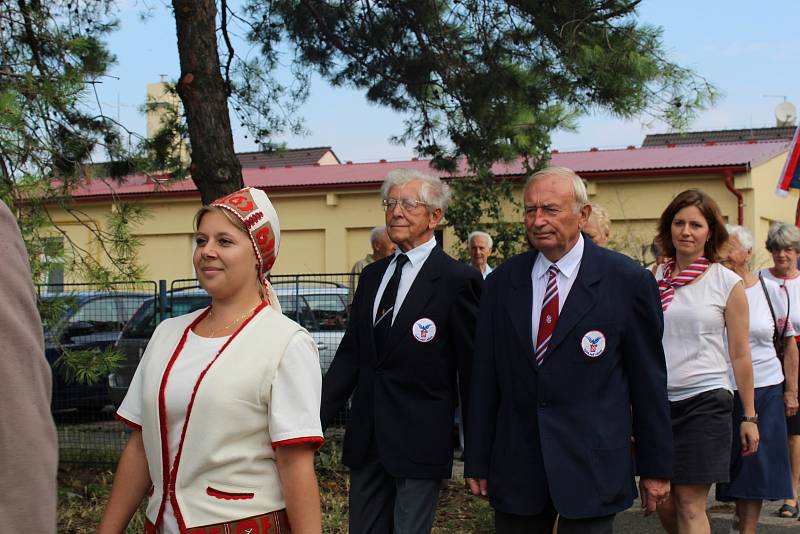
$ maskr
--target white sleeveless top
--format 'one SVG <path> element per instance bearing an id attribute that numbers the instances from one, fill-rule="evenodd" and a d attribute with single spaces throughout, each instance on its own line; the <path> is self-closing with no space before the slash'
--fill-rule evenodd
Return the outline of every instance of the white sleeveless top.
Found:
<path id="1" fill-rule="evenodd" d="M 689 398 L 706 391 L 722 388 L 732 391 L 733 387 L 728 375 L 728 358 L 724 343 L 725 329 L 724 312 L 729 295 L 734 286 L 742 281 L 738 275 L 717 263 L 712 263 L 702 277 L 691 284 L 678 288 L 672 301 L 664 313 L 664 326 L 663 343 L 667 366 L 668 397 L 671 402 Z M 656 275 L 657 280 L 663 279 L 663 266 L 659 266 Z"/>
<path id="2" fill-rule="evenodd" d="M 780 384 L 784 379 L 781 363 L 777 356 L 773 343 L 773 334 L 776 328 L 761 282 L 757 282 L 753 285 L 745 289 L 749 310 L 749 343 L 753 367 L 754 387 L 758 388 Z M 780 333 L 786 320 L 786 299 L 785 294 L 779 286 L 771 280 L 765 278 L 764 282 L 770 295 L 770 299 L 778 324 L 777 331 Z M 787 324 L 784 336 L 792 337 L 796 334 L 791 324 Z M 733 370 L 729 362 L 729 378 L 733 384 L 734 379 Z"/>

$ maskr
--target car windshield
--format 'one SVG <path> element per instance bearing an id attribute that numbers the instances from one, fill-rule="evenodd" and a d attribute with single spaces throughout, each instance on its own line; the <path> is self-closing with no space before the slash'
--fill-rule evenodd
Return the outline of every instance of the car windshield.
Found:
<path id="1" fill-rule="evenodd" d="M 122 338 L 138 338 L 149 339 L 152 335 L 158 323 L 155 307 L 156 303 L 155 299 L 150 299 L 142 305 L 127 324 L 122 333 Z M 194 296 L 175 296 L 170 299 L 171 303 L 170 309 L 165 313 L 163 318 L 174 317 L 190 313 L 201 308 L 208 306 L 210 302 L 210 297 L 206 295 L 198 295 Z"/>

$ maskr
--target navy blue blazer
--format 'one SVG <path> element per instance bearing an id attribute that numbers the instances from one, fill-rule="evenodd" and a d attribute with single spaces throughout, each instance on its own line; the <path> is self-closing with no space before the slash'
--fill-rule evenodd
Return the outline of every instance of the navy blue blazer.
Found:
<path id="1" fill-rule="evenodd" d="M 449 478 L 452 470 L 454 412 L 461 388 L 462 412 L 468 413 L 468 391 L 473 353 L 473 338 L 483 280 L 478 270 L 458 262 L 436 246 L 425 262 L 411 286 L 393 323 L 388 344 L 388 353 L 380 359 L 376 353 L 373 332 L 373 305 L 380 282 L 390 262 L 391 256 L 375 262 L 362 271 L 352 305 L 350 322 L 332 363 L 323 379 L 321 417 L 323 428 L 330 423 L 352 394 L 351 410 L 343 445 L 343 461 L 349 468 L 358 468 L 376 454 L 389 474 L 399 478 Z M 435 334 L 423 340 L 416 338 L 412 329 L 423 318 L 435 323 Z"/>
<path id="2" fill-rule="evenodd" d="M 530 251 L 507 260 L 487 278 L 481 302 L 476 337 L 466 447 L 465 477 L 488 479 L 488 494 L 493 507 L 508 514 L 533 515 L 541 512 L 550 496 L 558 512 L 568 518 L 601 517 L 629 508 L 636 495 L 634 473 L 647 478 L 669 479 L 672 474 L 673 445 L 666 382 L 666 366 L 662 344 L 663 318 L 656 282 L 651 274 L 626 256 L 595 246 L 588 238 L 584 238 L 585 248 L 578 274 L 562 309 L 543 364 L 536 367 L 532 335 L 532 268 L 538 252 Z M 635 437 L 635 448 L 631 448 L 630 435 Z"/>

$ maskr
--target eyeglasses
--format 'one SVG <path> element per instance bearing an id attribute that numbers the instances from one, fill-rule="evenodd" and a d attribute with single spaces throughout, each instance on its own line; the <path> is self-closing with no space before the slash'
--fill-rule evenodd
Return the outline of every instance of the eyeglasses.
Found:
<path id="1" fill-rule="evenodd" d="M 385 212 L 394 210 L 395 206 L 399 204 L 402 210 L 406 212 L 410 212 L 416 210 L 418 206 L 422 205 L 424 206 L 428 206 L 428 204 L 422 201 L 410 198 L 404 198 L 400 199 L 392 198 L 388 198 L 381 201 Z"/>

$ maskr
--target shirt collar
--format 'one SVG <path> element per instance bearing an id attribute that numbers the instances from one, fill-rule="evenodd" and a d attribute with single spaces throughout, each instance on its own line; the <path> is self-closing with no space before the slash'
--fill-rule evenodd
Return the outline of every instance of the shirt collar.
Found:
<path id="1" fill-rule="evenodd" d="M 404 252 L 398 247 L 395 251 L 394 257 L 392 261 L 396 261 L 397 256 L 404 253 L 408 258 L 409 262 L 413 268 L 425 261 L 437 244 L 434 236 L 428 241 L 406 252 Z"/>
<path id="2" fill-rule="evenodd" d="M 579 233 L 577 242 L 570 250 L 555 263 L 558 268 L 560 273 L 570 279 L 576 273 L 581 261 L 584 249 L 584 240 L 583 235 Z M 538 253 L 533 269 L 533 278 L 536 279 L 545 275 L 550 267 L 553 263 L 544 256 L 544 254 Z"/>

